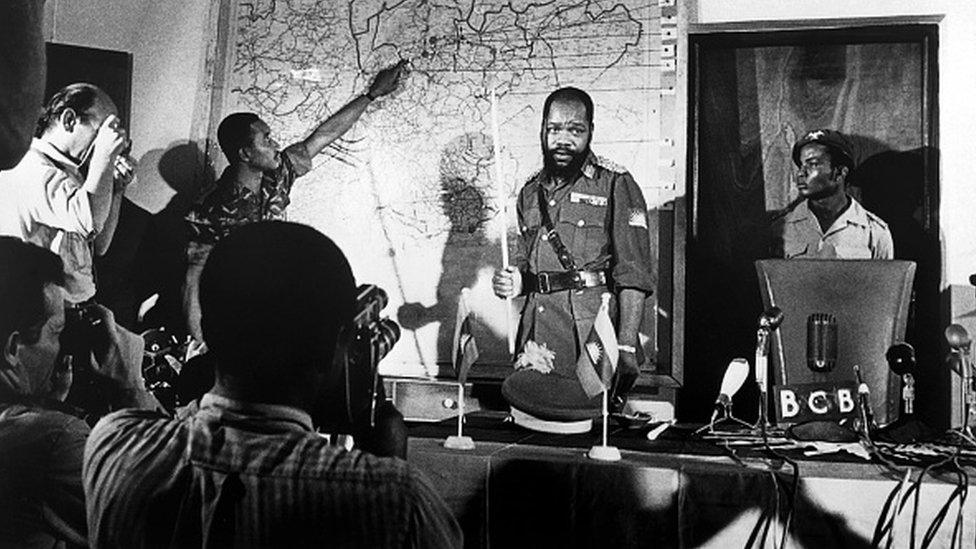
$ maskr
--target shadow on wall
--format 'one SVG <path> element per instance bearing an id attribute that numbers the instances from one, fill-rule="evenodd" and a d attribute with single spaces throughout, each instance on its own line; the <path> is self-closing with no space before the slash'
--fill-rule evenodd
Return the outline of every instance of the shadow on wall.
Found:
<path id="1" fill-rule="evenodd" d="M 137 178 L 126 192 L 117 229 L 108 253 L 97 261 L 99 301 L 109 307 L 122 325 L 135 330 L 165 326 L 178 335 L 184 331 L 181 309 L 181 289 L 185 273 L 185 256 L 186 234 L 183 218 L 189 208 L 198 197 L 212 186 L 215 178 L 212 168 L 207 165 L 203 147 L 193 142 L 177 141 L 164 148 L 150 150 L 139 159 Z M 157 293 L 161 296 L 151 314 L 141 323 L 137 321 L 138 307 L 144 300 Z"/>

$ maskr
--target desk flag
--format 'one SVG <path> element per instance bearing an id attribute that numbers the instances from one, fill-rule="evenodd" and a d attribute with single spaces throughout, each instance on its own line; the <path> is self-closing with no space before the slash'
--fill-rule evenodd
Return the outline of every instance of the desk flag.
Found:
<path id="1" fill-rule="evenodd" d="M 586 395 L 591 398 L 609 389 L 619 356 L 619 350 L 614 328 L 609 316 L 609 300 L 610 294 L 604 294 L 602 303 L 595 318 L 594 323 L 578 359 L 576 371 L 577 376 Z"/>
<path id="2" fill-rule="evenodd" d="M 453 341 L 453 366 L 459 383 L 464 384 L 471 366 L 478 360 L 479 352 L 471 327 L 470 310 L 468 303 L 469 288 L 463 288 L 458 299 L 457 312 Z"/>

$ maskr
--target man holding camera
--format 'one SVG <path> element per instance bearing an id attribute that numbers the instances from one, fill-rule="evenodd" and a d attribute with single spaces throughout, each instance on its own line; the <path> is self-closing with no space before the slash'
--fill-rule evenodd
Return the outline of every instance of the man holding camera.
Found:
<path id="1" fill-rule="evenodd" d="M 116 106 L 104 91 L 91 84 L 77 83 L 65 87 L 50 99 L 37 125 L 37 135 L 25 157 L 15 168 L 0 173 L 0 194 L 5 198 L 0 203 L 0 234 L 17 237 L 57 253 L 64 263 L 66 300 L 71 304 L 79 304 L 90 300 L 96 293 L 93 254 L 103 255 L 108 249 L 116 228 L 124 188 L 133 178 L 134 166 L 122 153 L 129 143 L 125 130 L 121 128 Z"/>
<path id="2" fill-rule="evenodd" d="M 461 547 L 460 527 L 428 481 L 401 459 L 378 455 L 404 452 L 405 432 L 400 414 L 389 402 L 377 407 L 374 417 L 368 391 L 346 392 L 348 386 L 362 386 L 355 376 L 370 376 L 369 370 L 342 367 L 356 361 L 345 352 L 354 340 L 357 290 L 348 261 L 332 241 L 308 226 L 270 220 L 241 227 L 216 243 L 201 274 L 200 289 L 203 333 L 215 362 L 215 385 L 194 410 L 185 408 L 176 419 L 139 411 L 120 411 L 101 419 L 87 445 L 84 475 L 92 546 L 137 547 L 156 542 L 179 546 L 252 546 Z M 357 434 L 375 454 L 333 445 L 315 431 L 320 426 Z"/>
<path id="3" fill-rule="evenodd" d="M 61 260 L 52 252 L 11 237 L 0 237 L 0 341 L 3 345 L 0 360 L 0 525 L 0 546 L 51 547 L 60 543 L 85 544 L 87 531 L 81 477 L 83 449 L 90 430 L 86 423 L 74 415 L 76 411 L 62 403 L 72 383 L 73 370 L 83 366 L 60 361 L 60 336 L 65 327 L 64 272 Z M 111 398 L 113 407 L 154 407 L 158 404 L 144 389 L 141 376 L 142 350 L 141 338 L 116 326 L 111 313 L 103 307 L 92 305 L 89 318 L 97 319 L 90 343 L 94 358 L 91 367 L 96 374 L 108 380 L 113 389 Z"/>
<path id="4" fill-rule="evenodd" d="M 232 113 L 222 120 L 217 131 L 218 142 L 229 163 L 212 190 L 189 213 L 186 218 L 190 231 L 187 253 L 187 272 L 184 286 L 183 307 L 188 332 L 198 343 L 202 341 L 198 293 L 200 274 L 210 249 L 222 238 L 238 227 L 258 221 L 284 219 L 294 181 L 312 170 L 312 159 L 349 131 L 372 102 L 395 91 L 406 65 L 406 60 L 378 72 L 367 91 L 353 99 L 317 126 L 307 138 L 282 149 L 272 137 L 269 125 L 255 114 L 248 112 Z"/>

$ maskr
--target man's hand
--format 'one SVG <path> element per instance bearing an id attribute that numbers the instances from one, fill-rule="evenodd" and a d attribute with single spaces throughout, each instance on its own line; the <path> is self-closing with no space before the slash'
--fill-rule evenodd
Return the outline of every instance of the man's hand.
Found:
<path id="1" fill-rule="evenodd" d="M 400 78 L 406 69 L 407 60 L 402 60 L 395 65 L 381 70 L 374 78 L 369 88 L 368 95 L 372 98 L 378 98 L 389 94 L 396 90 L 398 86 Z"/>
<path id="2" fill-rule="evenodd" d="M 496 271 L 492 279 L 492 287 L 496 296 L 505 299 L 521 295 L 523 287 L 521 273 L 515 266 L 507 266 L 504 270 Z"/>
<path id="3" fill-rule="evenodd" d="M 102 123 L 92 144 L 92 153 L 91 157 L 92 169 L 99 168 L 104 170 L 110 167 L 114 169 L 116 160 L 129 143 L 125 130 L 120 128 L 120 122 L 117 116 L 109 115 Z"/>
<path id="4" fill-rule="evenodd" d="M 98 340 L 94 342 L 92 368 L 98 374 L 116 383 L 121 390 L 140 389 L 144 388 L 141 370 L 142 366 L 142 351 L 141 338 L 119 327 L 115 322 L 113 313 L 103 305 L 92 305 L 92 315 L 101 321 L 98 325 L 99 335 Z"/>

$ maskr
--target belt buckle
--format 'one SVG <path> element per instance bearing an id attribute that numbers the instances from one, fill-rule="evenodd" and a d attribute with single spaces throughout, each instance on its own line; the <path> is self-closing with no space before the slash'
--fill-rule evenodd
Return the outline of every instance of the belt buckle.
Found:
<path id="1" fill-rule="evenodd" d="M 536 275 L 537 281 L 537 288 L 539 293 L 544 294 L 549 294 L 551 291 L 551 287 L 548 272 L 541 272 Z"/>
<path id="2" fill-rule="evenodd" d="M 581 290 L 587 288 L 587 282 L 584 276 L 584 272 L 578 270 L 573 272 L 573 286 L 574 290 Z"/>

